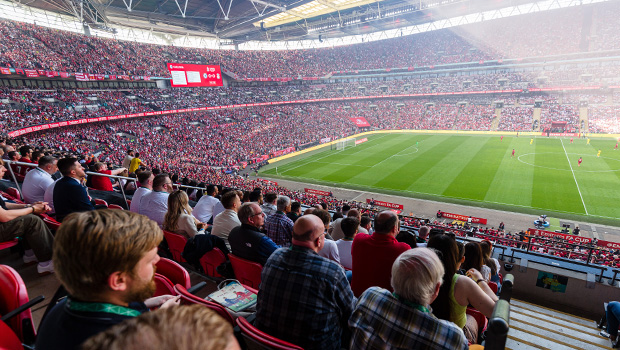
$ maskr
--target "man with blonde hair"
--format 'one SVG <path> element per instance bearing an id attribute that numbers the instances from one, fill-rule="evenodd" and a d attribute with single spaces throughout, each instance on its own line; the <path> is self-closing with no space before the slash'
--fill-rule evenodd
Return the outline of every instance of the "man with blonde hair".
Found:
<path id="1" fill-rule="evenodd" d="M 173 349 L 180 350 L 240 350 L 239 344 L 234 336 L 232 326 L 214 311 L 201 305 L 190 305 L 161 309 L 147 313 L 121 323 L 91 338 L 84 343 L 82 350 L 169 350 Z"/>
<path id="2" fill-rule="evenodd" d="M 435 350 L 468 349 L 468 344 L 463 331 L 451 322 L 437 319 L 431 312 L 430 304 L 436 299 L 443 281 L 444 269 L 442 263 L 434 252 L 427 248 L 416 248 L 404 252 L 393 262 L 391 282 L 394 293 L 379 287 L 371 287 L 362 294 L 349 321 L 352 337 L 351 349 L 369 349 L 386 348 L 409 349 L 431 349 Z"/>
<path id="3" fill-rule="evenodd" d="M 178 299 L 171 296 L 162 296 L 150 299 L 155 290 L 154 275 L 155 265 L 159 260 L 157 248 L 163 237 L 163 233 L 155 223 L 144 216 L 122 210 L 99 210 L 69 214 L 54 237 L 53 261 L 57 276 L 70 296 L 56 305 L 47 316 L 39 329 L 36 346 L 37 350 L 56 349 L 77 349 L 88 338 L 126 319 L 137 316 L 151 308 L 162 305 L 166 306 L 178 303 Z"/>

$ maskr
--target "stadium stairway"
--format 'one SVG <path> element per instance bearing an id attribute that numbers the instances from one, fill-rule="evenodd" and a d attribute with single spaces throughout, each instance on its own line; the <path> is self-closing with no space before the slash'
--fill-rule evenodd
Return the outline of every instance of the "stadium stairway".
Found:
<path id="1" fill-rule="evenodd" d="M 526 349 L 612 349 L 610 340 L 599 335 L 599 330 L 595 321 L 583 318 L 522 301 L 512 299 L 510 313 L 510 328 L 505 349 L 519 350 Z"/>

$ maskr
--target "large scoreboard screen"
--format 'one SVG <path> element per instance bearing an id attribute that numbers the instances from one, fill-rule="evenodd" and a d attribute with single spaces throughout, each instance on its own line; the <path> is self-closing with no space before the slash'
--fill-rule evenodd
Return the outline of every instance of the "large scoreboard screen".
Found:
<path id="1" fill-rule="evenodd" d="M 167 66 L 172 78 L 171 83 L 171 87 L 202 87 L 223 86 L 221 70 L 219 65 L 203 65 L 179 63 L 167 63 Z"/>

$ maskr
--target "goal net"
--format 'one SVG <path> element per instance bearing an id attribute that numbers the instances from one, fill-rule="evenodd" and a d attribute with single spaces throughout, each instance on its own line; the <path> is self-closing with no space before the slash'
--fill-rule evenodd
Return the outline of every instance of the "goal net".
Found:
<path id="1" fill-rule="evenodd" d="M 351 147 L 355 147 L 356 145 L 355 141 L 357 140 L 353 137 L 352 138 L 348 138 L 341 140 L 337 141 L 333 146 L 336 150 L 344 150 Z"/>

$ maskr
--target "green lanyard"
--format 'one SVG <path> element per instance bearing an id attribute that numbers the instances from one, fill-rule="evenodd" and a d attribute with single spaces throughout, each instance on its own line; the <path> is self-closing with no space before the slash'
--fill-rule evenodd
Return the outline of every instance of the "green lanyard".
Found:
<path id="1" fill-rule="evenodd" d="M 406 300 L 402 298 L 398 295 L 396 293 L 392 293 L 395 298 L 403 303 L 420 311 L 426 313 L 430 313 L 430 310 L 426 307 L 420 304 Z"/>
<path id="2" fill-rule="evenodd" d="M 125 316 L 136 317 L 142 314 L 138 311 L 127 307 L 106 303 L 88 302 L 81 302 L 69 299 L 67 301 L 67 305 L 69 309 L 74 311 L 91 312 L 95 312 L 110 313 Z"/>

